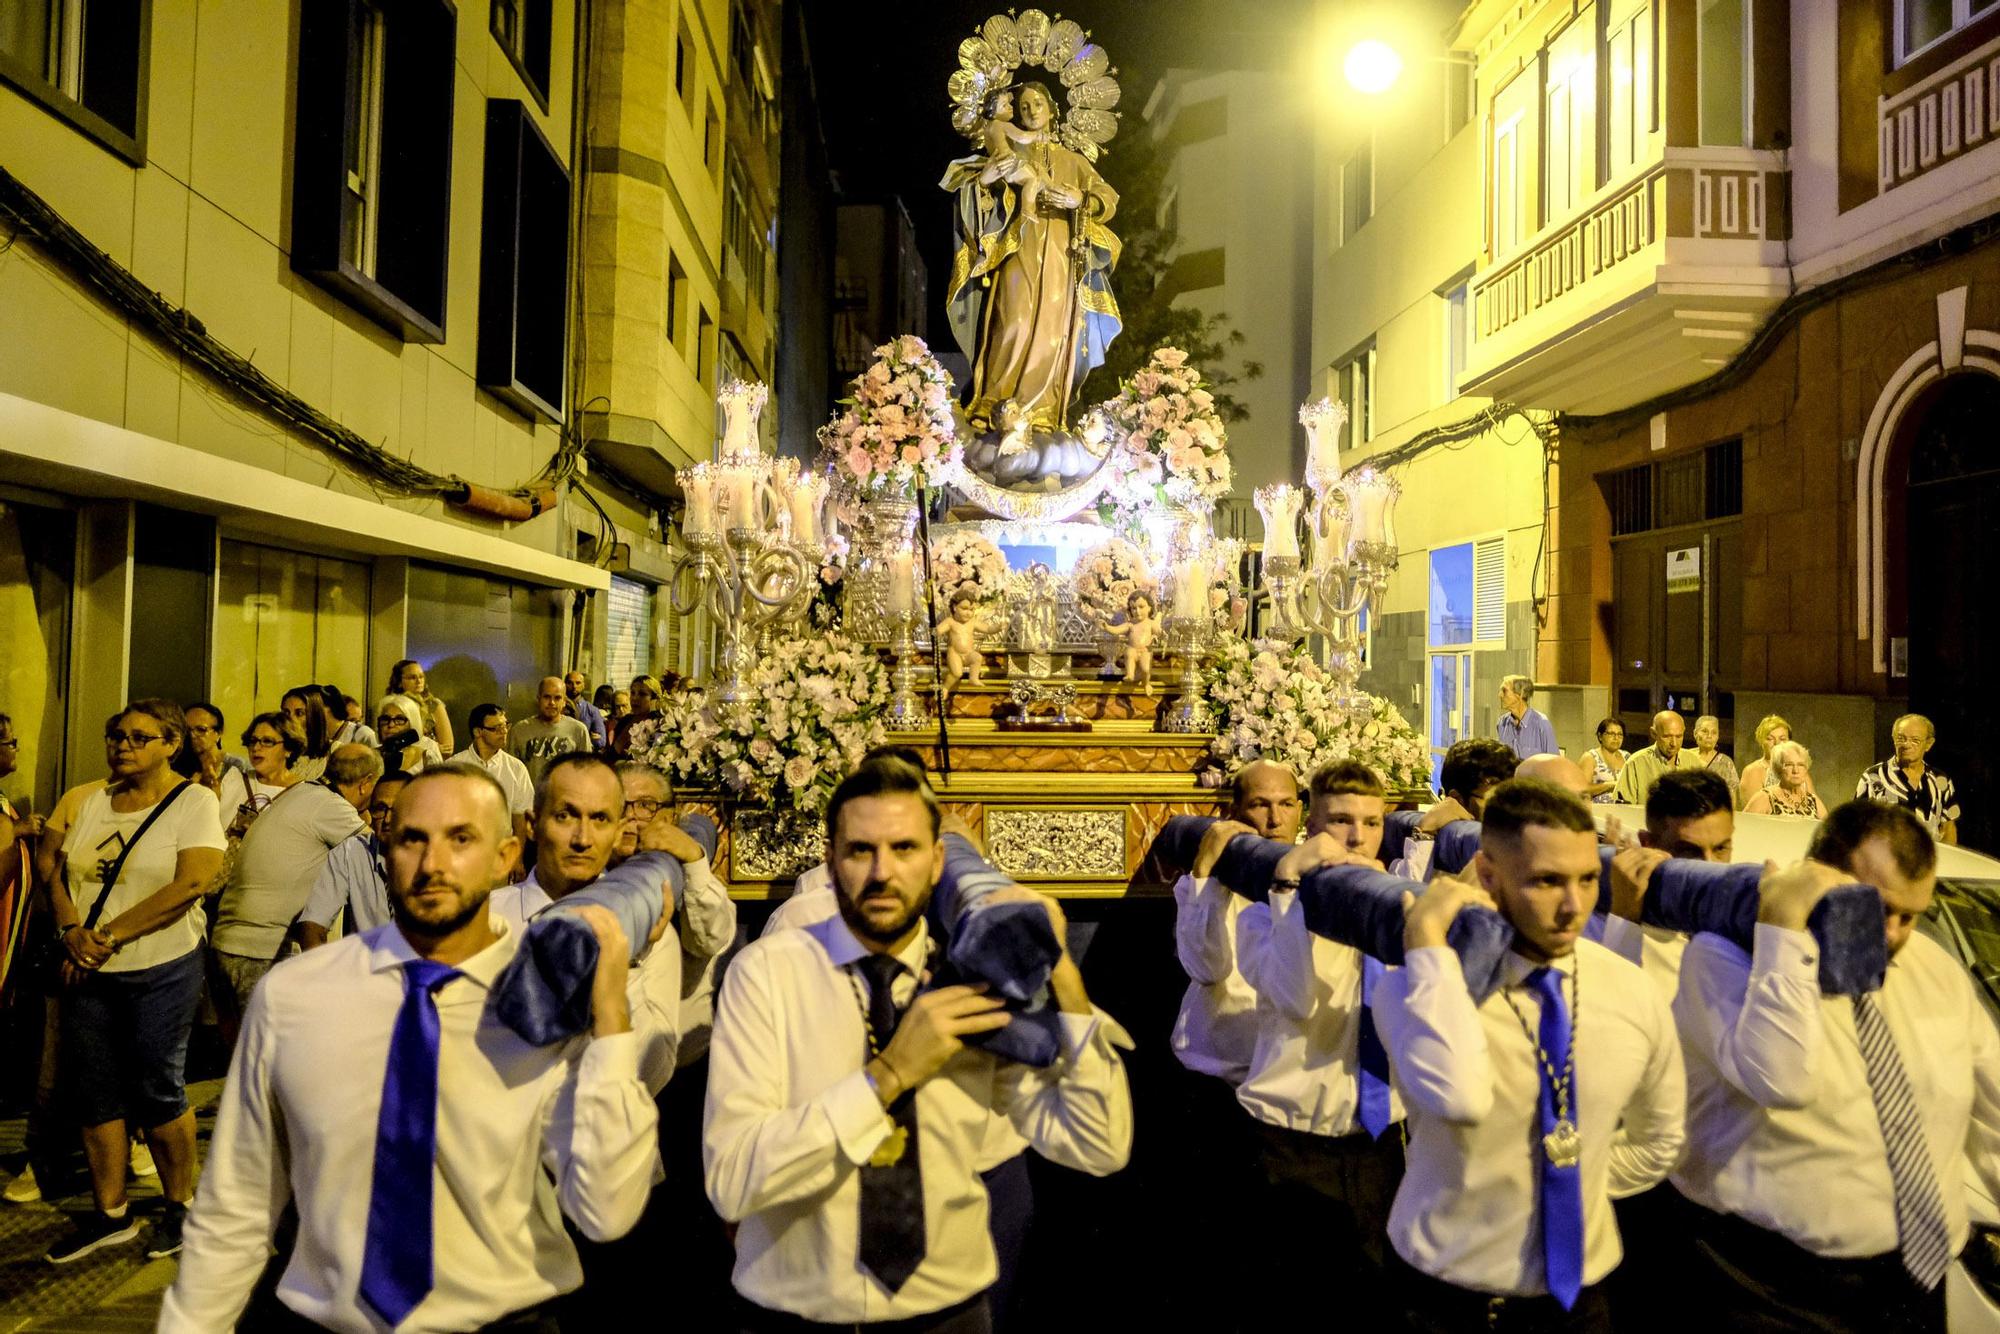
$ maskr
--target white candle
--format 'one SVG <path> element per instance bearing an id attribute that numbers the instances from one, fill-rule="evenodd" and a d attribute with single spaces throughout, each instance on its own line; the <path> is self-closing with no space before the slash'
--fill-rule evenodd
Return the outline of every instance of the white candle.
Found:
<path id="1" fill-rule="evenodd" d="M 1325 397 L 1302 405 L 1299 418 L 1308 435 L 1308 455 L 1307 482 L 1315 491 L 1322 492 L 1334 485 L 1340 478 L 1339 447 L 1347 416 L 1345 405 Z"/>
<path id="2" fill-rule="evenodd" d="M 913 551 L 903 550 L 891 552 L 887 559 L 888 580 L 886 594 L 886 609 L 891 616 L 909 615 L 914 609 Z"/>
<path id="3" fill-rule="evenodd" d="M 823 475 L 800 476 L 794 483 L 788 498 L 794 539 L 809 544 L 820 544 L 823 540 L 821 524 L 821 511 L 828 487 L 828 479 Z"/>
<path id="4" fill-rule="evenodd" d="M 1177 571 L 1172 594 L 1171 608 L 1173 616 L 1198 620 L 1206 616 L 1210 567 L 1205 552 L 1186 559 Z"/>
<path id="5" fill-rule="evenodd" d="M 1254 496 L 1255 506 L 1264 520 L 1264 554 L 1266 560 L 1297 559 L 1299 555 L 1296 528 L 1304 493 L 1286 482 L 1257 488 Z"/>
<path id="6" fill-rule="evenodd" d="M 1315 542 L 1312 568 L 1319 570 L 1346 560 L 1352 522 L 1350 509 L 1345 492 L 1337 488 L 1326 492 L 1315 506 L 1314 515 Z"/>
<path id="7" fill-rule="evenodd" d="M 683 517 L 683 533 L 690 536 L 706 534 L 714 530 L 714 480 L 705 465 L 698 465 L 682 472 L 682 484 L 685 500 L 685 511 Z"/>
<path id="8" fill-rule="evenodd" d="M 738 466 L 723 469 L 724 502 L 727 513 L 726 523 L 729 528 L 753 528 L 757 526 L 755 516 L 756 478 L 749 469 Z"/>
<path id="9" fill-rule="evenodd" d="M 1386 545 L 1392 538 L 1388 514 L 1397 489 L 1392 479 L 1367 469 L 1346 479 L 1343 485 L 1348 492 L 1354 518 L 1354 541 Z"/>

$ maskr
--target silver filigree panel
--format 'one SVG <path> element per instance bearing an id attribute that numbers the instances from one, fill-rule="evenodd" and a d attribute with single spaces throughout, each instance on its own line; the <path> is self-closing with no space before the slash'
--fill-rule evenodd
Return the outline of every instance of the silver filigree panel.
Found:
<path id="1" fill-rule="evenodd" d="M 1051 809 L 987 807 L 985 818 L 988 857 L 998 869 L 1019 878 L 1126 879 L 1125 809 Z"/>
<path id="2" fill-rule="evenodd" d="M 735 812 L 731 824 L 729 877 L 737 882 L 792 879 L 825 859 L 824 822 L 805 818 L 784 819 L 769 811 L 744 810 Z"/>

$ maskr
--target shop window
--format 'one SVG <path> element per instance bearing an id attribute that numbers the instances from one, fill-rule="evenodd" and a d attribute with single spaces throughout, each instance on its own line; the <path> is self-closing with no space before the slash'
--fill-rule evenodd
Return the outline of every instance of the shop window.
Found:
<path id="1" fill-rule="evenodd" d="M 565 377 L 568 280 L 567 253 L 570 181 L 556 154 L 517 100 L 495 99 L 488 102 L 477 379 L 481 385 L 519 411 L 562 420 Z"/>
<path id="2" fill-rule="evenodd" d="M 446 0 L 403 0 L 390 6 L 373 0 L 302 0 L 299 43 L 304 53 L 297 74 L 290 264 L 294 270 L 328 288 L 408 341 L 432 343 L 444 341 L 455 64 L 455 15 Z"/>

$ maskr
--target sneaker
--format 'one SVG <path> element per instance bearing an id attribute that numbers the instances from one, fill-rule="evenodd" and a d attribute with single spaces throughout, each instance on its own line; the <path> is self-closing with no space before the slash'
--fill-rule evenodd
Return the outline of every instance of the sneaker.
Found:
<path id="1" fill-rule="evenodd" d="M 183 1244 L 183 1227 L 187 1212 L 187 1205 L 169 1202 L 163 1213 L 156 1218 L 147 1244 L 146 1253 L 149 1258 L 156 1259 L 172 1256 L 179 1253 Z"/>
<path id="2" fill-rule="evenodd" d="M 82 1258 L 103 1247 L 133 1240 L 139 1235 L 140 1223 L 130 1211 L 123 1217 L 113 1218 L 94 1210 L 86 1214 L 75 1216 L 68 1232 L 46 1251 L 45 1259 L 52 1264 L 63 1265 Z"/>
<path id="3" fill-rule="evenodd" d="M 0 1198 L 9 1203 L 28 1203 L 37 1202 L 42 1199 L 42 1193 L 31 1165 L 25 1165 L 17 1176 L 12 1179 L 0 1193 Z"/>
<path id="4" fill-rule="evenodd" d="M 129 1158 L 130 1172 L 134 1178 L 155 1177 L 159 1174 L 149 1147 L 144 1141 L 134 1141 L 131 1147 Z"/>

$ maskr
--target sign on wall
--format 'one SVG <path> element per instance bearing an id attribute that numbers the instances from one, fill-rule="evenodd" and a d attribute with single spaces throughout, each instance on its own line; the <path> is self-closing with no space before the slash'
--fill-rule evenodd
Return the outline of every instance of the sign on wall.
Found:
<path id="1" fill-rule="evenodd" d="M 1700 547 L 1669 549 L 1666 553 L 1666 589 L 1669 594 L 1699 591 L 1701 580 Z"/>

